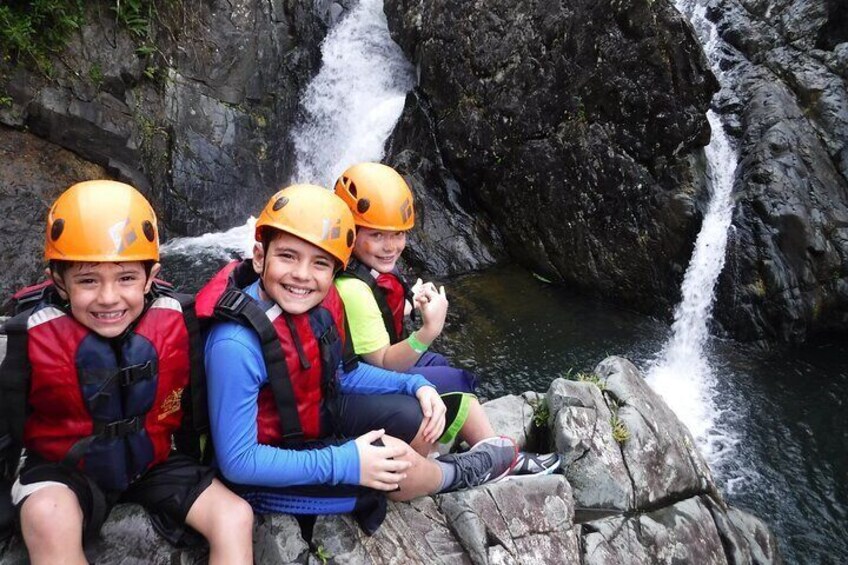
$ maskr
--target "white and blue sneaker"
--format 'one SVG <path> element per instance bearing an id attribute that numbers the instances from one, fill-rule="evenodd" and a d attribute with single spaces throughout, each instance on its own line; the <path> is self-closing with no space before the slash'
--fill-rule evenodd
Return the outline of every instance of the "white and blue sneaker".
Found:
<path id="1" fill-rule="evenodd" d="M 518 454 L 516 463 L 508 474 L 502 480 L 508 480 L 547 475 L 554 473 L 560 466 L 561 459 L 558 453 L 537 454 L 520 451 Z"/>
<path id="2" fill-rule="evenodd" d="M 453 463 L 456 467 L 456 478 L 446 491 L 452 491 L 474 487 L 497 481 L 509 475 L 518 460 L 518 448 L 512 439 L 505 437 L 493 437 L 482 440 L 463 453 L 440 456 L 437 460 L 447 463 Z"/>

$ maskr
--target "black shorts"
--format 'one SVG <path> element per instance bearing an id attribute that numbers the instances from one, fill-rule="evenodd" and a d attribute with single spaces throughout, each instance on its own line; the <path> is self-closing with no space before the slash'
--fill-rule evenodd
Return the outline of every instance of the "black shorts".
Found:
<path id="1" fill-rule="evenodd" d="M 345 438 L 354 438 L 373 430 L 384 429 L 387 435 L 395 437 L 409 443 L 414 439 L 423 420 L 420 404 L 415 397 L 400 394 L 376 395 L 344 394 L 336 398 L 335 419 L 336 435 Z"/>
<path id="2" fill-rule="evenodd" d="M 185 524 L 185 519 L 192 505 L 211 483 L 216 473 L 214 469 L 199 464 L 188 456 L 172 452 L 167 460 L 153 467 L 122 492 L 104 491 L 82 471 L 60 463 L 48 462 L 33 454 L 28 454 L 13 490 L 17 488 L 31 489 L 41 482 L 55 482 L 69 487 L 76 495 L 83 513 L 84 539 L 90 539 L 97 535 L 114 505 L 121 502 L 138 504 L 145 508 L 155 529 L 174 546 L 191 545 L 200 541 L 199 534 Z M 18 514 L 28 494 L 15 502 Z"/>

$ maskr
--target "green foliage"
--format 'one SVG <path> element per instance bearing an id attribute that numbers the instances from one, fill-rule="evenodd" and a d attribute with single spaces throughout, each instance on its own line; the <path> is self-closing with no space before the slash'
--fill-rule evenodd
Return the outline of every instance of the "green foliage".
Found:
<path id="1" fill-rule="evenodd" d="M 1 0 L 0 5 L 0 54 L 3 60 L 25 65 L 32 65 L 47 76 L 52 74 L 51 57 L 64 49 L 72 34 L 84 24 L 85 0 Z M 155 0 L 107 0 L 111 10 L 115 15 L 118 25 L 126 29 L 138 45 L 136 52 L 142 58 L 157 52 L 153 35 L 153 27 L 158 18 Z M 100 83 L 103 77 L 98 66 L 89 69 L 89 77 L 96 83 Z"/>
<path id="2" fill-rule="evenodd" d="M 94 63 L 89 69 L 89 77 L 94 85 L 98 87 L 102 84 L 104 76 L 101 68 L 98 63 Z"/>
<path id="3" fill-rule="evenodd" d="M 313 552 L 314 556 L 323 564 L 321 565 L 326 565 L 333 556 L 323 545 L 318 545 Z"/>
<path id="4" fill-rule="evenodd" d="M 10 96 L 6 94 L 0 93 L 0 108 L 6 107 L 10 107 L 11 106 L 13 101 L 11 97 Z"/>
<path id="5" fill-rule="evenodd" d="M 532 420 L 534 425 L 538 428 L 542 428 L 547 427 L 550 417 L 550 410 L 546 398 L 542 398 L 532 404 L 533 410 Z"/>
<path id="6" fill-rule="evenodd" d="M 594 373 L 588 372 L 582 372 L 572 373 L 571 368 L 564 376 L 565 379 L 581 382 L 587 382 L 593 384 L 599 388 L 602 392 L 606 390 L 606 385 L 604 381 Z"/>
<path id="7" fill-rule="evenodd" d="M 0 51 L 6 56 L 10 56 L 19 63 L 27 61 L 44 73 L 49 75 L 52 70 L 50 59 L 51 54 L 61 51 L 65 46 L 72 32 L 80 28 L 83 22 L 83 0 L 35 0 L 29 1 L 9 0 L 0 5 Z"/>
<path id="8" fill-rule="evenodd" d="M 618 415 L 615 411 L 611 418 L 610 422 L 612 429 L 612 437 L 617 443 L 622 444 L 630 438 L 630 433 L 625 424 L 618 416 Z"/>

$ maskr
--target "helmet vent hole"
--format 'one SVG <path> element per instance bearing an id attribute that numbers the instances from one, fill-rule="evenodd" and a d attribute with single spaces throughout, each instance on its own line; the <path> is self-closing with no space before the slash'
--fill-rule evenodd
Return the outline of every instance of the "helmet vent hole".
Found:
<path id="1" fill-rule="evenodd" d="M 282 196 L 275 201 L 273 205 L 273 211 L 278 211 L 286 205 L 288 204 L 289 200 L 286 196 Z"/>
<path id="2" fill-rule="evenodd" d="M 355 235 L 353 230 L 349 229 L 347 233 L 346 239 L 348 247 L 352 247 L 354 243 L 354 239 Z"/>
<path id="3" fill-rule="evenodd" d="M 355 199 L 357 196 L 357 191 L 355 183 L 351 180 L 348 180 L 348 185 L 347 183 L 348 191 Z"/>
<path id="4" fill-rule="evenodd" d="M 153 242 L 156 236 L 155 229 L 153 225 L 149 220 L 145 220 L 142 224 L 142 230 L 144 235 L 149 242 Z"/>
<path id="5" fill-rule="evenodd" d="M 52 240 L 56 242 L 63 232 L 65 223 L 63 219 L 59 219 L 54 222 L 52 226 L 50 235 Z"/>
<path id="6" fill-rule="evenodd" d="M 370 207 L 370 202 L 366 197 L 357 201 L 357 211 L 361 214 L 367 212 Z"/>

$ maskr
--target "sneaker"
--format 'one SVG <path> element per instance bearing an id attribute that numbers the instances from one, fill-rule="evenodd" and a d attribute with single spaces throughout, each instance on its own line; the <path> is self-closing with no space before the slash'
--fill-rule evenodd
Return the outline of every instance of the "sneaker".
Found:
<path id="1" fill-rule="evenodd" d="M 558 453 L 536 454 L 522 451 L 518 453 L 516 464 L 504 479 L 505 480 L 552 474 L 559 468 L 561 459 Z"/>
<path id="2" fill-rule="evenodd" d="M 483 440 L 474 445 L 466 452 L 459 454 L 451 454 L 438 457 L 439 461 L 456 465 L 456 478 L 451 486 L 447 490 L 451 491 L 479 486 L 488 483 L 497 481 L 508 475 L 516 464 L 518 452 L 516 444 L 512 439 L 504 437 L 491 437 Z"/>

